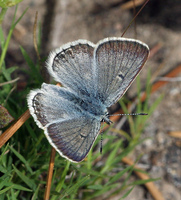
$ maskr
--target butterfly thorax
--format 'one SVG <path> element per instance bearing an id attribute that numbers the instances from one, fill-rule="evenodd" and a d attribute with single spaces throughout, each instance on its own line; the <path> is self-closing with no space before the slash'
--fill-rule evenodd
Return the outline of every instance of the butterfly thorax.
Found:
<path id="1" fill-rule="evenodd" d="M 104 120 L 106 122 L 110 121 L 109 120 L 107 116 L 107 109 L 103 103 L 98 99 L 89 97 L 90 98 L 85 98 L 79 99 L 79 101 L 77 103 L 81 109 L 85 112 L 87 113 L 85 114 L 91 115 L 91 116 L 96 118 L 101 121 Z"/>
<path id="2" fill-rule="evenodd" d="M 96 118 L 100 119 L 101 122 L 106 122 L 107 124 L 111 124 L 112 122 L 109 118 L 108 110 L 107 109 L 103 103 L 99 100 L 94 99 L 93 101 L 89 101 L 89 103 L 87 109 L 88 112 L 94 115 L 95 118 L 96 116 Z"/>

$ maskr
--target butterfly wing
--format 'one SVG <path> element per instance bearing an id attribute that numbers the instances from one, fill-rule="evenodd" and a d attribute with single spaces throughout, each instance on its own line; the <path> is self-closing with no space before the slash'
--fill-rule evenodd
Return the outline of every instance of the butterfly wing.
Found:
<path id="1" fill-rule="evenodd" d="M 41 89 L 31 91 L 28 97 L 28 104 L 31 114 L 34 118 L 38 126 L 43 129 L 47 138 L 52 146 L 64 157 L 74 162 L 79 162 L 84 159 L 87 154 L 92 146 L 99 132 L 100 126 L 100 120 L 96 119 L 92 117 L 86 113 L 78 106 L 80 99 L 66 89 L 53 85 L 47 84 L 43 84 Z"/>
<path id="2" fill-rule="evenodd" d="M 79 162 L 83 160 L 86 156 L 90 150 L 94 142 L 98 135 L 100 128 L 100 121 L 97 120 L 88 116 L 83 116 L 83 115 L 78 118 L 74 118 L 66 119 L 62 121 L 58 121 L 50 124 L 46 126 L 45 133 L 51 145 L 58 151 L 60 155 L 74 162 Z"/>
<path id="3" fill-rule="evenodd" d="M 126 92 L 130 85 L 139 73 L 147 59 L 149 52 L 148 46 L 137 40 L 128 39 L 122 38 L 106 38 L 98 43 L 95 49 L 94 56 L 96 65 L 96 69 L 97 79 L 95 82 L 97 83 L 97 95 L 106 106 L 107 108 L 113 104 L 118 101 L 121 96 Z"/>
<path id="4" fill-rule="evenodd" d="M 43 83 L 41 89 L 33 90 L 32 89 L 27 99 L 28 101 L 28 106 L 31 114 L 34 118 L 38 126 L 43 129 L 48 123 L 52 123 L 53 121 L 57 121 L 57 119 L 64 119 L 69 118 L 70 113 L 74 116 L 79 116 L 81 112 L 81 110 L 76 106 L 74 102 L 79 102 L 79 99 L 72 93 L 67 90 L 67 89 L 54 85 L 47 84 Z M 75 101 L 70 101 L 73 100 Z"/>
<path id="5" fill-rule="evenodd" d="M 77 94 L 82 98 L 84 98 L 84 95 L 88 95 L 94 93 L 95 92 L 94 87 L 94 81 L 93 81 L 95 76 L 93 66 L 94 68 L 93 59 L 93 54 L 95 45 L 92 43 L 86 40 L 79 40 L 72 42 L 64 45 L 58 49 L 55 49 L 57 50 L 51 52 L 49 57 L 47 61 L 47 68 L 52 77 L 73 92 Z"/>

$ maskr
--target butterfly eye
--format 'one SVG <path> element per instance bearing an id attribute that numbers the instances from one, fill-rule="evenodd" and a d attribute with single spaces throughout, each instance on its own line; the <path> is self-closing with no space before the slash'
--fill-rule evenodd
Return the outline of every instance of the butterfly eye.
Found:
<path id="1" fill-rule="evenodd" d="M 103 117 L 102 116 L 101 122 L 106 122 L 109 126 L 112 122 L 109 118 L 109 113 L 107 111 Z"/>

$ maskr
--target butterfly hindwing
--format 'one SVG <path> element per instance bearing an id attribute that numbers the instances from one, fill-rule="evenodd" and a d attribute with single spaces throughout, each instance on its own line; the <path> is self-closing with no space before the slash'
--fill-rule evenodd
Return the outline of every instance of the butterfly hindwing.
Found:
<path id="1" fill-rule="evenodd" d="M 94 118 L 89 115 L 80 108 L 80 99 L 66 89 L 55 85 L 43 84 L 41 89 L 31 91 L 28 98 L 28 102 L 31 114 L 34 118 L 38 126 L 43 129 L 47 138 L 52 146 L 64 157 L 74 162 L 79 162 L 84 159 L 94 142 L 99 132 L 100 126 L 100 120 Z"/>
<path id="2" fill-rule="evenodd" d="M 85 158 L 93 144 L 98 135 L 100 127 L 100 121 L 97 120 L 88 116 L 83 116 L 83 115 L 78 118 L 76 118 L 66 119 L 62 121 L 58 121 L 48 125 L 45 130 L 45 134 L 52 145 L 62 156 L 74 162 L 79 162 L 83 160 Z"/>
<path id="3" fill-rule="evenodd" d="M 79 105 L 80 101 L 80 99 L 66 89 L 55 85 L 47 84 L 43 83 L 41 89 L 33 90 L 30 93 L 28 97 L 28 104 L 30 111 L 31 114 L 34 118 L 39 127 L 44 129 L 44 128 L 47 124 L 52 123 L 55 121 L 65 119 L 72 117 L 78 117 L 82 115 L 82 111 L 78 105 Z"/>

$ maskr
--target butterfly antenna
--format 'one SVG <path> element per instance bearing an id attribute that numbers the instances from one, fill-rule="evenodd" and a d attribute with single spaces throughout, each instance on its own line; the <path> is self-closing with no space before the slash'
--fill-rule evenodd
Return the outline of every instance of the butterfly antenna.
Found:
<path id="1" fill-rule="evenodd" d="M 108 115 L 111 116 L 124 116 L 131 115 L 129 116 L 142 115 L 148 115 L 148 113 L 122 113 L 124 114 L 120 114 Z"/>
<path id="2" fill-rule="evenodd" d="M 102 155 L 102 144 L 103 139 L 102 135 L 103 137 L 103 132 L 101 132 L 101 141 L 100 152 Z"/>

